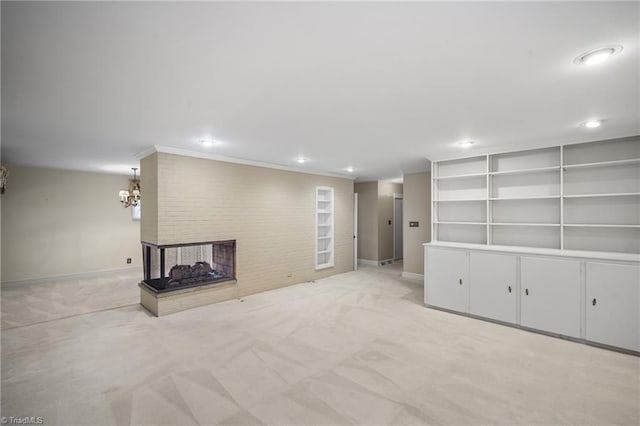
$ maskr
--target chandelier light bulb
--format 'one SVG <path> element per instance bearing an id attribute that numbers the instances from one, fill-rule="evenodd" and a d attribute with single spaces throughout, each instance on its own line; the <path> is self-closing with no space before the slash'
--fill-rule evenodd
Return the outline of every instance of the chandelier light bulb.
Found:
<path id="1" fill-rule="evenodd" d="M 137 206 L 139 203 L 141 198 L 140 185 L 140 181 L 137 176 L 137 168 L 132 168 L 134 175 L 133 179 L 129 179 L 129 190 L 120 190 L 119 193 L 120 201 L 124 207 Z"/>

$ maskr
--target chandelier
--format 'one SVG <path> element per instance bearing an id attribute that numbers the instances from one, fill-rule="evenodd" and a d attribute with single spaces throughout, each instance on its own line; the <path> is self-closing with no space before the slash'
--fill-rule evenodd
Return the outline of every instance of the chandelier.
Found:
<path id="1" fill-rule="evenodd" d="M 134 206 L 134 207 L 138 205 L 141 198 L 140 187 L 140 181 L 137 177 L 136 173 L 138 169 L 136 168 L 131 168 L 134 172 L 134 177 L 129 182 L 129 190 L 120 190 L 119 192 L 120 200 L 124 208 L 125 207 Z"/>

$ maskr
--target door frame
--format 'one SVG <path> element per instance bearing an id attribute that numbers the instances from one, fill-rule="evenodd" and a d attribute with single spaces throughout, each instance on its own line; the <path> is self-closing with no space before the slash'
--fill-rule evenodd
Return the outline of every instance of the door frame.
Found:
<path id="1" fill-rule="evenodd" d="M 400 260 L 396 258 L 396 221 L 395 200 L 399 199 L 403 200 L 403 193 L 394 193 L 393 196 L 393 203 L 392 207 L 393 215 L 393 237 L 392 235 L 393 243 L 393 261 Z M 404 203 L 402 200 L 402 209 L 404 213 Z M 402 235 L 403 231 L 401 228 L 401 233 Z M 403 252 L 403 256 L 404 258 L 404 254 Z M 404 223 L 403 226 L 404 228 Z"/>
<path id="2" fill-rule="evenodd" d="M 354 193 L 353 196 L 353 265 L 354 271 L 358 269 L 358 193 Z"/>

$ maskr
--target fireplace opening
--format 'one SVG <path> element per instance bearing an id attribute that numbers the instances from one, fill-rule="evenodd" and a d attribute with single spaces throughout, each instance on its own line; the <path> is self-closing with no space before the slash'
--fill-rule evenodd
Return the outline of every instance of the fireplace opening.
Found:
<path id="1" fill-rule="evenodd" d="M 142 241 L 143 254 L 144 284 L 155 292 L 162 293 L 192 287 L 221 283 L 226 281 L 235 280 L 235 260 L 236 244 L 235 240 L 225 241 L 203 242 L 185 244 L 163 245 L 159 246 Z"/>

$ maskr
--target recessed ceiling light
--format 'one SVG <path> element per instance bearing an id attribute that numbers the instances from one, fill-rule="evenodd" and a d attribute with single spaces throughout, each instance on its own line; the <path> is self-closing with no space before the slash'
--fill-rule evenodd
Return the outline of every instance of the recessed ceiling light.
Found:
<path id="1" fill-rule="evenodd" d="M 299 163 L 302 164 L 306 162 L 307 160 L 307 159 L 303 157 L 299 157 L 295 160 Z"/>
<path id="2" fill-rule="evenodd" d="M 595 49 L 580 55 L 573 62 L 579 65 L 593 65 L 601 63 L 605 61 L 614 55 L 622 51 L 623 47 L 619 45 L 613 45 Z"/>
<path id="3" fill-rule="evenodd" d="M 210 147 L 216 144 L 216 142 L 212 139 L 206 138 L 202 138 L 204 139 L 200 139 L 199 141 L 202 145 L 206 147 Z"/>
<path id="4" fill-rule="evenodd" d="M 590 129 L 594 129 L 600 127 L 602 124 L 602 120 L 590 120 L 585 122 L 584 121 L 583 126 L 586 128 Z"/>
<path id="5" fill-rule="evenodd" d="M 352 173 L 356 170 L 352 167 L 348 167 L 346 170 L 347 172 Z"/>
<path id="6" fill-rule="evenodd" d="M 460 143 L 460 147 L 464 148 L 468 148 L 472 146 L 475 142 L 473 141 L 464 141 Z"/>

